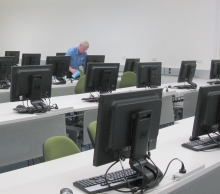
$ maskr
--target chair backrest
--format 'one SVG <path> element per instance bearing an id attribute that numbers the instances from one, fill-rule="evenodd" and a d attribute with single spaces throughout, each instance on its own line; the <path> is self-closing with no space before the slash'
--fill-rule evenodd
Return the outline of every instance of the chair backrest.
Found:
<path id="1" fill-rule="evenodd" d="M 56 159 L 67 156 L 81 152 L 80 151 L 80 150 L 76 144 L 69 138 L 65 136 L 55 136 L 46 140 L 43 146 L 44 161 L 48 161 Z"/>
<path id="2" fill-rule="evenodd" d="M 84 93 L 84 87 L 85 79 L 86 75 L 83 75 L 82 77 L 81 75 L 75 87 L 75 94 L 79 94 Z"/>
<path id="3" fill-rule="evenodd" d="M 94 121 L 90 123 L 87 129 L 91 142 L 93 146 L 94 147 L 95 147 L 95 143 L 96 131 L 97 121 Z"/>
<path id="4" fill-rule="evenodd" d="M 128 72 L 125 72 L 122 74 L 120 83 L 119 87 L 122 88 L 136 86 L 137 78 L 135 73 L 130 71 L 126 71 Z"/>
<path id="5" fill-rule="evenodd" d="M 84 76 L 85 75 L 83 70 L 79 69 L 80 73 L 80 77 Z"/>

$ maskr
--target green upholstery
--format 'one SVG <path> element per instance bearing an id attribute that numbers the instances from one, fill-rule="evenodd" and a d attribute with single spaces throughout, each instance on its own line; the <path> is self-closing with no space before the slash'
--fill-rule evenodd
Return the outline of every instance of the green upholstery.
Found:
<path id="1" fill-rule="evenodd" d="M 55 136 L 46 140 L 43 147 L 44 159 L 44 161 L 48 161 L 56 159 L 67 156 L 81 152 L 80 151 L 80 150 L 76 144 L 69 138 L 65 136 Z"/>
<path id="2" fill-rule="evenodd" d="M 94 148 L 95 144 L 96 131 L 97 121 L 94 121 L 90 123 L 87 129 L 88 131 L 89 136 L 92 144 Z"/>
<path id="3" fill-rule="evenodd" d="M 128 71 L 126 72 L 125 72 L 122 74 L 120 83 L 119 88 L 123 88 L 128 87 L 136 86 L 136 78 L 137 80 L 136 75 L 134 72 Z"/>
<path id="4" fill-rule="evenodd" d="M 86 75 L 82 76 L 81 76 L 78 81 L 75 87 L 75 94 L 79 94 L 84 93 L 84 87 L 85 79 Z"/>
<path id="5" fill-rule="evenodd" d="M 83 70 L 79 69 L 80 73 L 80 77 L 84 76 L 85 75 Z"/>

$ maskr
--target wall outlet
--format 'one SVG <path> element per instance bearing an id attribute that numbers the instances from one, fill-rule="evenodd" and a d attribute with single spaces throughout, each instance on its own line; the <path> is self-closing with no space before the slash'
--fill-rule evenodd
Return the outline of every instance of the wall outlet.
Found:
<path id="1" fill-rule="evenodd" d="M 126 56 L 122 56 L 122 60 L 126 60 Z"/>
<path id="2" fill-rule="evenodd" d="M 153 56 L 152 61 L 157 61 L 157 59 L 158 58 L 154 57 Z"/>
<path id="3" fill-rule="evenodd" d="M 186 178 L 204 169 L 205 169 L 205 164 L 196 164 L 198 165 L 194 165 L 189 167 L 184 166 L 186 167 L 186 173 L 184 174 L 182 174 L 178 172 L 174 174 L 173 175 L 173 180 L 178 180 L 178 181 Z"/>

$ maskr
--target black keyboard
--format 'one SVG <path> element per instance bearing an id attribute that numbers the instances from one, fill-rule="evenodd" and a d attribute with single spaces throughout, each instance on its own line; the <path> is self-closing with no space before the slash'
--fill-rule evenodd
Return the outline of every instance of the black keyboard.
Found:
<path id="1" fill-rule="evenodd" d="M 87 193 L 97 193 L 111 190 L 113 189 L 109 187 L 105 180 L 105 175 L 101 175 L 99 176 L 93 177 L 86 179 L 81 180 L 74 182 L 73 181 L 73 185 Z M 107 177 L 108 182 L 112 188 L 113 187 L 116 188 L 120 188 L 125 187 L 127 183 L 124 177 L 123 169 L 119 171 L 113 172 L 108 174 Z M 125 173 L 127 178 L 127 181 L 131 184 L 137 181 L 142 179 L 142 176 L 138 175 L 135 171 L 129 168 L 130 169 L 125 169 Z"/>
<path id="2" fill-rule="evenodd" d="M 215 136 L 211 138 L 209 137 L 204 138 L 197 140 L 192 141 L 185 143 L 182 144 L 183 147 L 196 151 L 202 151 L 215 148 L 220 148 L 220 135 L 216 136 Z M 219 143 L 214 142 L 212 139 L 213 139 Z"/>

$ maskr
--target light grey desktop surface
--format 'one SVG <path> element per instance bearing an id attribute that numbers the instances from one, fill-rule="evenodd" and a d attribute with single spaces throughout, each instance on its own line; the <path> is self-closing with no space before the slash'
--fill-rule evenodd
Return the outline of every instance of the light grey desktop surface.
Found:
<path id="1" fill-rule="evenodd" d="M 176 124 L 160 130 L 159 132 L 156 149 L 151 151 L 151 158 L 164 174 L 168 164 L 172 159 L 177 158 L 183 161 L 186 169 L 189 172 L 197 167 L 201 167 L 201 169 L 193 173 L 187 177 L 180 180 L 173 180 L 173 175 L 177 173 L 181 167 L 181 163 L 177 161 L 172 162 L 162 182 L 154 189 L 145 193 L 158 194 L 165 194 L 169 193 L 176 194 L 193 194 L 197 193 L 202 194 L 214 194 L 219 193 L 220 186 L 219 182 L 220 162 L 220 150 L 214 150 L 211 152 L 196 152 L 182 147 L 181 144 L 188 141 L 189 136 L 191 135 L 194 118 L 193 117 L 176 122 Z M 0 179 L 1 184 L 0 193 L 20 193 L 24 194 L 37 193 L 58 194 L 62 188 L 70 188 L 75 193 L 80 194 L 85 193 L 71 184 L 75 181 L 103 174 L 111 164 L 104 165 L 99 167 L 93 167 L 93 150 L 89 150 L 81 153 L 47 162 L 21 169 L 1 174 Z M 121 169 L 120 165 L 116 165 L 112 170 L 115 171 Z M 129 166 L 128 161 L 123 162 L 125 168 Z M 118 192 L 114 191 L 104 192 L 113 194 Z"/>
<path id="2" fill-rule="evenodd" d="M 27 160 L 39 157 L 43 155 L 42 146 L 46 139 L 52 136 L 59 135 L 66 135 L 66 129 L 65 122 L 64 113 L 72 111 L 72 107 L 66 106 L 60 106 L 60 108 L 56 110 L 52 110 L 45 113 L 37 114 L 20 114 L 13 110 L 21 102 L 10 102 L 8 103 L 1 103 L 0 106 L 0 153 L 0 166 L 3 166 Z"/>

